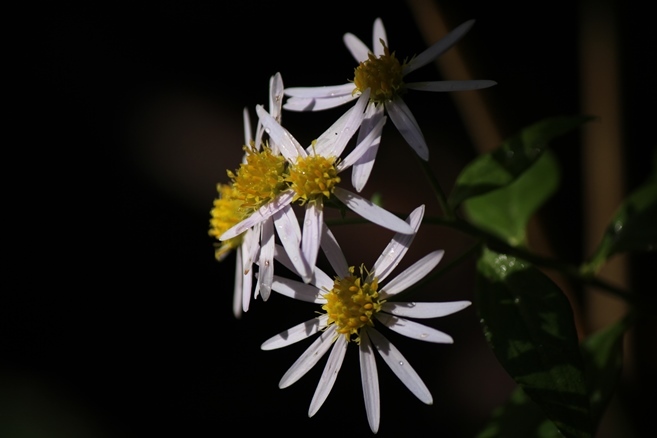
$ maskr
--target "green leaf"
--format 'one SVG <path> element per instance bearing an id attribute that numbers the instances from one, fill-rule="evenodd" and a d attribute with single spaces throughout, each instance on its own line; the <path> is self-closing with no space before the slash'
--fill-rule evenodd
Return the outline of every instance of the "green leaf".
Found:
<path id="1" fill-rule="evenodd" d="M 492 191 L 510 184 L 536 161 L 542 154 L 552 140 L 580 126 L 593 118 L 589 116 L 578 116 L 568 117 L 564 116 L 546 119 L 528 127 L 513 137 L 507 140 L 497 149 L 493 152 L 481 155 L 466 166 L 457 178 L 455 186 L 448 200 L 450 206 L 454 209 L 466 199 Z"/>
<path id="2" fill-rule="evenodd" d="M 559 179 L 559 168 L 556 160 L 550 151 L 546 151 L 530 168 L 510 184 L 500 189 L 466 200 L 463 205 L 464 211 L 470 222 L 502 239 L 513 246 L 525 245 L 527 224 L 532 215 L 558 189 Z"/>
<path id="3" fill-rule="evenodd" d="M 628 251 L 657 251 L 657 180 L 653 178 L 638 188 L 626 198 L 616 212 L 607 228 L 599 246 L 584 269 L 585 272 L 592 273 L 596 272 L 608 258 L 615 254 Z"/>
<path id="4" fill-rule="evenodd" d="M 566 437 L 592 437 L 592 427 L 588 395 L 584 377 L 584 367 L 578 344 L 578 337 L 569 301 L 559 288 L 539 270 L 529 263 L 518 258 L 484 249 L 477 265 L 477 282 L 475 301 L 486 338 L 498 360 L 508 373 Z"/>
<path id="5" fill-rule="evenodd" d="M 623 359 L 623 343 L 624 335 L 629 326 L 629 319 L 624 319 L 611 325 L 588 337 L 582 344 L 582 351 L 586 366 L 587 385 L 589 389 L 592 415 L 595 425 L 599 423 L 609 402 L 613 395 L 621 374 Z"/>
<path id="6" fill-rule="evenodd" d="M 374 193 L 373 193 L 370 199 L 371 202 L 380 207 L 383 207 L 383 197 L 381 193 L 380 192 L 376 192 Z"/>
<path id="7" fill-rule="evenodd" d="M 548 419 L 540 408 L 526 394 L 521 387 L 517 387 L 512 393 L 508 401 L 503 405 L 495 409 L 492 414 L 491 420 L 476 436 L 476 438 L 524 438 L 528 437 L 543 438 L 562 438 L 563 436 L 557 427 Z"/>
<path id="8" fill-rule="evenodd" d="M 628 319 L 624 319 L 588 337 L 581 345 L 581 350 L 585 365 L 587 386 L 590 400 L 593 423 L 599 424 L 606 408 L 614 392 L 620 377 L 622 366 L 622 356 L 623 336 L 629 327 Z M 546 438 L 555 438 L 563 436 L 551 420 L 549 420 L 537 404 L 533 402 L 519 386 L 512 393 L 507 401 L 493 411 L 490 420 L 475 438 L 523 438 L 527 437 Z"/>

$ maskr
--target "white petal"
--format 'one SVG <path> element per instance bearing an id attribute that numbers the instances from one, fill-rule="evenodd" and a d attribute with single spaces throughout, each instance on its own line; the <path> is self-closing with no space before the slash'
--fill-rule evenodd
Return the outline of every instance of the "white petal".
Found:
<path id="1" fill-rule="evenodd" d="M 288 203 L 272 218 L 273 219 L 276 231 L 279 235 L 279 237 L 284 244 L 287 241 L 293 242 L 297 247 L 300 243 L 301 239 L 301 232 L 295 212 L 292 206 Z M 293 193 L 290 193 L 290 198 L 293 198 Z"/>
<path id="2" fill-rule="evenodd" d="M 310 268 L 315 266 L 319 250 L 323 223 L 323 207 L 321 198 L 315 202 L 307 202 L 305 210 L 305 216 L 303 226 L 302 243 L 301 241 L 303 255 Z"/>
<path id="3" fill-rule="evenodd" d="M 315 267 L 310 284 L 314 285 L 321 290 L 330 290 L 333 286 L 334 282 L 332 278 L 330 277 L 319 268 Z M 297 271 L 284 248 L 279 245 L 275 245 L 275 259 L 298 276 L 302 277 Z"/>
<path id="4" fill-rule="evenodd" d="M 271 221 L 271 217 L 249 229 L 244 233 L 242 245 L 243 251 L 242 269 L 246 272 L 251 270 L 253 264 L 260 250 L 261 230 L 261 225 Z"/>
<path id="5" fill-rule="evenodd" d="M 380 397 L 378 381 L 378 376 L 375 358 L 368 335 L 368 329 L 363 329 L 360 333 L 359 355 L 360 363 L 360 372 L 366 411 L 368 422 L 373 433 L 377 433 L 380 421 Z"/>
<path id="6" fill-rule="evenodd" d="M 278 244 L 275 244 L 275 248 L 274 255 L 275 259 L 288 269 L 292 271 L 295 274 L 300 277 L 301 275 L 297 271 L 290 259 L 284 247 Z"/>
<path id="7" fill-rule="evenodd" d="M 282 209 L 273 216 L 276 230 L 279 237 L 285 250 L 296 270 L 307 284 L 312 278 L 312 267 L 310 267 L 302 253 L 300 246 L 301 240 L 301 231 L 293 208 L 288 204 L 287 208 Z"/>
<path id="8" fill-rule="evenodd" d="M 293 344 L 310 336 L 316 333 L 325 326 L 328 317 L 325 313 L 288 329 L 272 337 L 264 342 L 261 346 L 261 350 L 272 350 L 284 347 Z"/>
<path id="9" fill-rule="evenodd" d="M 323 291 L 331 290 L 334 286 L 334 282 L 333 278 L 326 274 L 319 267 L 315 267 L 313 274 L 313 278 L 310 282 L 314 285 L 319 289 Z"/>
<path id="10" fill-rule="evenodd" d="M 275 244 L 273 220 L 267 220 L 262 223 L 261 234 L 261 248 L 258 265 L 259 269 L 258 279 L 259 281 L 259 291 L 262 297 L 263 301 L 267 301 L 270 295 L 274 269 L 274 252 Z"/>
<path id="11" fill-rule="evenodd" d="M 232 308 L 235 318 L 240 319 L 242 315 L 243 311 L 242 304 L 242 277 L 243 277 L 241 265 L 242 264 L 241 257 L 241 252 L 239 247 L 236 252 L 236 266 L 234 280 L 234 286 Z"/>
<path id="12" fill-rule="evenodd" d="M 256 128 L 254 143 L 256 150 L 261 151 L 264 143 L 263 138 L 265 135 L 265 129 L 260 119 L 259 118 L 257 123 Z M 274 142 L 270 140 L 269 143 L 273 151 L 278 155 L 280 155 L 280 152 Z M 247 161 L 246 159 L 247 155 L 245 152 L 243 162 L 246 163 Z M 247 146 L 251 143 L 246 143 Z"/>
<path id="13" fill-rule="evenodd" d="M 346 277 L 349 275 L 347 262 L 343 252 L 340 247 L 335 237 L 328 227 L 324 223 L 321 243 L 321 247 L 336 275 L 342 278 Z"/>
<path id="14" fill-rule="evenodd" d="M 341 172 L 348 168 L 360 160 L 363 155 L 368 152 L 373 144 L 375 147 L 375 152 L 380 142 L 382 129 L 387 119 L 385 116 L 378 119 L 376 126 L 368 126 L 364 129 L 368 131 L 360 131 L 367 133 L 363 139 L 359 141 L 357 145 L 347 157 L 343 161 L 338 164 L 337 168 L 338 172 Z"/>
<path id="15" fill-rule="evenodd" d="M 236 263 L 236 269 L 239 269 L 239 273 L 236 271 L 236 282 L 235 287 L 241 288 L 241 294 L 242 312 L 248 312 L 252 291 L 253 269 L 254 260 L 260 250 L 259 239 L 259 234 L 260 226 L 258 225 L 247 230 L 244 234 L 242 245 L 238 248 L 237 253 L 238 258 Z M 253 296 L 257 298 L 257 288 Z M 237 283 L 239 281 L 239 287 Z"/>
<path id="16" fill-rule="evenodd" d="M 315 98 L 319 99 L 326 98 L 331 98 L 341 96 L 351 96 L 355 87 L 353 83 L 349 82 L 344 84 L 332 86 L 304 87 L 296 87 L 286 88 L 284 91 L 285 95 L 293 97 L 306 98 Z"/>
<path id="17" fill-rule="evenodd" d="M 253 274 L 255 275 L 256 279 L 257 279 L 255 288 L 254 289 L 254 295 L 253 293 L 254 299 L 257 299 L 259 297 L 260 293 L 260 282 L 259 278 L 258 273 Z M 271 292 L 271 287 L 270 290 Z"/>
<path id="18" fill-rule="evenodd" d="M 437 302 L 396 302 L 388 301 L 382 304 L 381 310 L 388 313 L 398 316 L 416 318 L 434 318 L 446 316 L 457 312 L 471 305 L 471 301 Z"/>
<path id="19" fill-rule="evenodd" d="M 283 106 L 284 109 L 292 111 L 319 111 L 334 108 L 355 100 L 359 97 L 360 93 L 351 93 L 343 95 L 327 98 L 311 98 L 289 97 Z M 352 92 L 355 88 L 352 83 Z"/>
<path id="20" fill-rule="evenodd" d="M 247 218 L 232 227 L 220 236 L 220 240 L 224 241 L 239 235 L 248 229 L 257 225 L 286 207 L 291 203 L 294 195 L 294 191 L 289 190 L 282 192 L 274 199 L 261 207 Z"/>
<path id="21" fill-rule="evenodd" d="M 424 403 L 430 405 L 434 402 L 429 390 L 417 373 L 411 366 L 397 348 L 379 332 L 370 328 L 368 331 L 372 342 L 381 356 L 394 373 L 417 398 Z"/>
<path id="22" fill-rule="evenodd" d="M 415 118 L 409 108 L 401 98 L 397 97 L 385 104 L 388 115 L 400 133 L 421 159 L 428 161 L 429 157 L 429 150 L 420 128 Z"/>
<path id="23" fill-rule="evenodd" d="M 369 100 L 370 90 L 368 89 L 359 97 L 355 105 L 346 112 L 328 129 L 318 137 L 314 145 L 309 146 L 306 151 L 310 154 L 314 150 L 316 154 L 326 157 L 339 157 L 342 153 L 349 141 L 358 130 L 365 115 L 364 112 Z"/>
<path id="24" fill-rule="evenodd" d="M 309 408 L 308 416 L 311 417 L 318 411 L 328 396 L 334 384 L 343 361 L 346 351 L 348 343 L 344 335 L 340 335 L 335 342 L 324 369 Z"/>
<path id="25" fill-rule="evenodd" d="M 435 43 L 410 61 L 403 70 L 403 74 L 404 76 L 417 69 L 431 62 L 445 52 L 460 40 L 471 28 L 475 21 L 470 19 L 450 32 L 444 37 Z"/>
<path id="26" fill-rule="evenodd" d="M 333 344 L 333 340 L 335 336 L 336 326 L 334 323 L 326 330 L 322 332 L 318 338 L 313 343 L 295 362 L 280 380 L 279 384 L 279 388 L 285 388 L 293 384 L 309 371 L 323 356 Z"/>
<path id="27" fill-rule="evenodd" d="M 387 46 L 388 42 L 386 32 L 381 18 L 377 18 L 374 23 L 373 30 L 373 49 L 374 55 L 378 57 L 384 54 L 384 50 L 383 46 L 380 41 L 381 39 Z"/>
<path id="28" fill-rule="evenodd" d="M 327 157 L 339 157 L 346 146 L 349 139 L 337 145 L 336 141 L 349 120 L 355 115 L 355 108 L 351 107 L 344 113 L 325 131 L 310 145 L 306 149 L 306 153 L 309 155 L 315 155 Z M 355 130 L 359 130 L 357 126 Z"/>
<path id="29" fill-rule="evenodd" d="M 360 63 L 368 59 L 368 55 L 370 52 L 369 48 L 357 37 L 351 33 L 345 33 L 343 36 L 343 41 L 345 45 L 356 61 Z"/>
<path id="30" fill-rule="evenodd" d="M 368 180 L 374 165 L 380 143 L 380 136 L 376 142 L 371 144 L 370 146 L 357 162 L 352 165 L 352 185 L 357 192 L 362 191 Z"/>
<path id="31" fill-rule="evenodd" d="M 421 91 L 442 92 L 463 91 L 476 90 L 490 87 L 498 84 L 494 81 L 490 80 L 453 80 L 449 81 L 437 81 L 419 82 L 407 83 L 406 88 Z"/>
<path id="32" fill-rule="evenodd" d="M 387 229 L 397 232 L 410 234 L 414 232 L 410 225 L 398 217 L 368 200 L 356 194 L 336 186 L 333 194 L 349 208 L 364 218 Z"/>
<path id="33" fill-rule="evenodd" d="M 381 299 L 387 299 L 409 288 L 427 275 L 440 261 L 444 254 L 444 250 L 437 250 L 428 254 L 403 271 L 384 286 L 380 288 L 380 295 Z"/>
<path id="34" fill-rule="evenodd" d="M 250 141 L 253 140 L 253 133 L 248 109 L 245 107 L 243 110 L 243 114 L 244 136 L 244 144 L 246 145 L 250 144 Z"/>
<path id="35" fill-rule="evenodd" d="M 280 123 L 281 119 L 281 113 L 282 103 L 284 95 L 284 88 L 282 78 L 280 73 L 277 73 L 271 77 L 269 85 L 270 89 L 269 104 L 269 113 L 274 119 Z"/>
<path id="36" fill-rule="evenodd" d="M 352 184 L 358 193 L 363 189 L 370 176 L 376 157 L 380 143 L 381 136 L 372 138 L 372 142 L 367 146 L 367 149 L 353 165 L 352 170 Z M 357 142 L 360 146 L 363 142 L 363 139 L 372 131 L 384 114 L 384 110 L 385 106 L 372 103 L 366 107 L 365 117 L 360 127 Z"/>
<path id="37" fill-rule="evenodd" d="M 256 109 L 259 119 L 268 135 L 277 146 L 283 156 L 290 162 L 294 162 L 298 156 L 306 156 L 306 154 L 299 142 L 268 113 L 261 105 L 257 105 Z"/>
<path id="38" fill-rule="evenodd" d="M 243 312 L 247 312 L 249 309 L 252 291 L 253 281 L 253 273 L 241 271 L 240 274 L 240 281 L 242 309 Z"/>
<path id="39" fill-rule="evenodd" d="M 324 292 L 315 286 L 287 278 L 274 275 L 271 286 L 272 290 L 284 296 L 306 302 L 321 304 L 326 303 L 326 299 L 322 296 Z"/>
<path id="40" fill-rule="evenodd" d="M 406 253 L 411 244 L 422 221 L 425 208 L 424 204 L 414 209 L 405 221 L 412 227 L 415 233 L 411 234 L 405 234 L 397 233 L 388 244 L 374 264 L 370 275 L 375 275 L 379 280 L 379 282 L 383 281 L 394 270 Z"/>
<path id="41" fill-rule="evenodd" d="M 445 333 L 428 326 L 409 320 L 390 315 L 382 312 L 375 313 L 375 318 L 387 327 L 392 330 L 407 337 L 423 341 L 435 343 L 442 343 L 449 344 L 453 343 L 453 338 Z"/>

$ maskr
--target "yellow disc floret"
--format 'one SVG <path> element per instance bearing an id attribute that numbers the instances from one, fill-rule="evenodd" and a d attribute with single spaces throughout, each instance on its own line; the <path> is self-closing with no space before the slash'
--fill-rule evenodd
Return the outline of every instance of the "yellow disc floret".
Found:
<path id="1" fill-rule="evenodd" d="M 383 302 L 378 300 L 378 281 L 376 277 L 367 283 L 362 275 L 365 268 L 361 267 L 361 276 L 354 276 L 354 267 L 349 267 L 350 276 L 335 279 L 333 289 L 324 295 L 327 301 L 321 308 L 327 312 L 328 318 L 328 324 L 336 324 L 338 333 L 346 336 L 347 340 L 360 341 L 359 330 L 366 325 L 373 326 L 373 315 L 379 311 Z"/>
<path id="2" fill-rule="evenodd" d="M 322 196 L 330 197 L 335 187 L 340 181 L 335 164 L 336 159 L 333 157 L 327 157 L 316 155 L 310 155 L 306 157 L 299 157 L 294 165 L 290 167 L 289 174 L 286 179 L 295 193 L 294 201 L 300 200 L 302 205 L 309 201 L 312 201 Z"/>
<path id="3" fill-rule="evenodd" d="M 367 60 L 363 61 L 355 70 L 354 83 L 356 87 L 356 91 L 363 92 L 369 88 L 370 90 L 370 100 L 378 103 L 382 103 L 391 100 L 393 97 L 401 95 L 405 90 L 402 71 L 403 66 L 395 56 L 394 52 L 391 54 L 385 44 L 381 39 L 384 49 L 384 54 L 377 58 L 374 54 L 370 52 Z"/>
<path id="4" fill-rule="evenodd" d="M 218 238 L 226 231 L 234 225 L 240 222 L 244 217 L 241 211 L 241 207 L 242 201 L 234 197 L 236 192 L 233 186 L 224 184 L 217 184 L 217 190 L 220 196 L 214 200 L 211 212 L 209 235 Z M 242 243 L 243 235 L 241 234 L 233 238 L 226 240 L 217 245 L 215 252 L 215 258 L 221 262 L 231 250 L 237 248 Z"/>
<path id="5" fill-rule="evenodd" d="M 228 175 L 232 180 L 236 192 L 233 196 L 241 201 L 241 208 L 246 216 L 248 215 L 277 196 L 283 190 L 287 187 L 285 180 L 286 161 L 283 156 L 273 154 L 270 148 L 265 146 L 260 150 L 245 146 L 246 160 L 235 173 L 228 171 Z"/>

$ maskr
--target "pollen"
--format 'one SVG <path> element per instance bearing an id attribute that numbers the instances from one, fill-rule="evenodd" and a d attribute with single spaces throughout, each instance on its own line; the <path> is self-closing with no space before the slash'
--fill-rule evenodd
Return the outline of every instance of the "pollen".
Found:
<path id="1" fill-rule="evenodd" d="M 328 324 L 336 324 L 338 333 L 344 335 L 349 341 L 360 342 L 359 332 L 361 328 L 367 325 L 372 326 L 374 314 L 379 311 L 383 302 L 378 300 L 378 281 L 375 277 L 372 281 L 366 282 L 363 278 L 364 267 L 361 267 L 361 276 L 354 275 L 354 266 L 349 268 L 350 276 L 335 279 L 333 289 L 324 295 L 327 301 L 321 308 L 327 312 L 328 318 Z"/>
<path id="2" fill-rule="evenodd" d="M 334 188 L 340 181 L 335 164 L 336 159 L 333 157 L 327 157 L 316 155 L 312 155 L 305 157 L 300 157 L 294 165 L 290 166 L 289 173 L 286 179 L 295 193 L 295 201 L 299 200 L 302 205 L 309 201 L 313 201 L 323 196 L 329 198 L 333 192 Z"/>
<path id="3" fill-rule="evenodd" d="M 245 217 L 241 212 L 241 200 L 235 197 L 236 191 L 233 186 L 225 184 L 217 184 L 217 189 L 219 196 L 213 202 L 213 206 L 211 213 L 209 235 L 218 239 L 222 234 L 234 225 L 240 222 Z M 220 261 L 224 259 L 230 251 L 240 246 L 243 238 L 241 233 L 240 235 L 217 244 L 215 251 L 215 258 Z"/>
<path id="4" fill-rule="evenodd" d="M 274 155 L 269 147 L 263 147 L 261 151 L 245 145 L 246 159 L 235 173 L 228 171 L 228 175 L 232 180 L 236 192 L 233 196 L 239 200 L 244 214 L 248 215 L 276 197 L 282 191 L 288 187 L 285 181 L 286 161 L 282 155 Z"/>
<path id="5" fill-rule="evenodd" d="M 370 90 L 370 100 L 379 103 L 383 103 L 390 100 L 394 97 L 402 95 L 405 91 L 402 70 L 403 66 L 396 57 L 394 51 L 392 54 L 381 39 L 384 49 L 384 54 L 377 57 L 370 52 L 367 60 L 361 62 L 355 70 L 354 79 L 354 83 L 357 91 L 363 92 L 369 88 Z"/>

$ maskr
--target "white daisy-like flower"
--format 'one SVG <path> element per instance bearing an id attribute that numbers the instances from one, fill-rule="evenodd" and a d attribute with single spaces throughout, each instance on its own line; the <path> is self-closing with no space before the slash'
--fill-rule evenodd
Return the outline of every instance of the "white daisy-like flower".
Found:
<path id="1" fill-rule="evenodd" d="M 254 230 L 250 229 L 230 240 L 221 242 L 216 246 L 215 257 L 221 263 L 233 249 L 236 253 L 236 259 L 233 298 L 233 313 L 236 318 L 240 318 L 244 312 L 248 310 L 252 285 L 251 262 L 245 270 L 244 261 L 250 258 L 252 261 L 252 251 L 257 251 L 257 241 L 254 237 Z M 241 220 L 242 216 L 240 210 L 241 201 L 237 200 L 233 197 L 233 187 L 229 184 L 217 184 L 218 197 L 213 202 L 211 213 L 209 235 L 217 238 L 227 229 Z"/>
<path id="2" fill-rule="evenodd" d="M 311 281 L 313 268 L 318 255 L 323 224 L 324 199 L 334 197 L 360 216 L 383 227 L 399 233 L 410 234 L 415 232 L 405 221 L 361 196 L 338 186 L 340 179 L 339 174 L 354 164 L 363 154 L 375 138 L 379 137 L 386 119 L 382 116 L 377 124 L 361 142 L 343 160 L 339 159 L 349 141 L 358 129 L 365 115 L 364 110 L 368 100 L 369 91 L 365 91 L 353 107 L 348 111 L 306 149 L 261 106 L 255 108 L 265 131 L 288 162 L 288 172 L 285 179 L 287 187 L 280 190 L 278 194 L 248 217 L 222 234 L 220 240 L 225 241 L 236 236 L 273 216 L 276 231 L 296 270 L 307 283 Z M 296 202 L 305 207 L 302 235 L 292 205 Z"/>
<path id="3" fill-rule="evenodd" d="M 422 380 L 403 355 L 375 326 L 375 322 L 405 336 L 422 341 L 447 344 L 453 343 L 452 337 L 438 330 L 407 318 L 421 319 L 442 317 L 459 311 L 471 305 L 470 301 L 438 302 L 393 302 L 396 295 L 407 290 L 427 275 L 439 262 L 445 253 L 441 249 L 431 252 L 388 282 L 383 283 L 399 263 L 413 240 L 414 234 L 396 234 L 369 271 L 361 267 L 357 273 L 353 266 L 349 267 L 343 254 L 331 232 L 325 226 L 322 246 L 336 275 L 333 280 L 319 268 L 315 269 L 312 281 L 308 284 L 275 276 L 272 290 L 288 297 L 321 305 L 325 313 L 295 326 L 265 341 L 261 347 L 265 351 L 287 346 L 319 333 L 318 337 L 286 372 L 278 384 L 280 388 L 288 387 L 305 375 L 331 349 L 330 354 L 310 405 L 308 414 L 312 417 L 320 408 L 330 393 L 342 364 L 348 345 L 353 342 L 358 346 L 363 394 L 368 422 L 374 434 L 378 431 L 380 419 L 380 399 L 376 361 L 374 354 L 375 349 L 393 372 L 418 399 L 427 404 L 433 404 L 432 395 Z M 416 232 L 424 214 L 423 205 L 410 214 L 406 221 Z M 275 258 L 294 271 L 284 251 L 279 251 Z"/>
<path id="4" fill-rule="evenodd" d="M 240 189 L 245 186 L 244 181 L 249 175 L 241 175 L 239 170 L 236 175 L 231 172 L 233 184 L 218 184 L 219 197 L 214 201 L 210 222 L 211 226 L 209 234 L 218 238 L 228 229 L 243 219 L 245 202 L 250 205 L 254 202 L 253 197 L 274 189 L 268 185 L 280 179 L 284 168 L 284 161 L 277 149 L 275 142 L 269 140 L 265 148 L 264 126 L 259 122 L 253 132 L 248 109 L 243 109 L 244 137 L 247 150 L 243 158 L 241 166 L 250 170 L 273 164 L 265 173 L 269 172 L 268 178 L 264 178 L 264 184 L 255 189 L 250 185 L 251 192 L 243 193 Z M 259 274 L 253 297 L 260 295 L 266 300 L 270 294 L 274 265 L 273 261 L 275 240 L 273 223 L 271 218 L 248 229 L 230 239 L 221 242 L 215 252 L 217 260 L 222 261 L 232 249 L 236 249 L 236 265 L 234 282 L 233 311 L 236 318 L 240 318 L 243 312 L 249 311 L 253 282 L 253 270 L 254 260 L 258 258 Z M 269 107 L 273 118 L 280 122 L 283 96 L 283 82 L 280 73 L 276 73 L 270 80 Z"/>
<path id="5" fill-rule="evenodd" d="M 495 85 L 496 81 L 486 80 L 461 80 L 418 82 L 404 82 L 405 77 L 412 72 L 430 63 L 450 48 L 464 36 L 474 24 L 474 20 L 467 21 L 456 28 L 443 38 L 409 61 L 400 62 L 389 49 L 385 29 L 381 19 L 377 18 L 374 23 L 372 51 L 358 38 L 349 32 L 344 35 L 343 40 L 348 50 L 359 64 L 355 71 L 354 80 L 341 85 L 314 87 L 294 87 L 285 89 L 285 95 L 290 96 L 282 108 L 295 111 L 319 111 L 343 105 L 356 99 L 367 89 L 371 89 L 369 109 L 371 116 L 363 125 L 359 134 L 363 139 L 382 116 L 385 111 L 406 141 L 423 160 L 429 160 L 429 150 L 422 132 L 414 116 L 402 97 L 407 90 L 413 90 L 439 92 L 473 90 L 485 88 Z M 368 151 L 352 169 L 352 183 L 359 192 L 369 177 L 379 145 L 378 141 L 373 143 Z"/>
<path id="6" fill-rule="evenodd" d="M 264 245 L 261 252 L 260 239 L 267 243 L 267 238 L 263 236 L 272 228 L 266 224 L 259 224 L 228 240 L 221 241 L 216 245 L 215 257 L 218 261 L 222 262 L 233 249 L 236 253 L 233 300 L 233 313 L 236 318 L 241 318 L 242 314 L 249 310 L 252 290 L 253 290 L 253 269 L 254 261 L 260 253 L 262 259 L 265 255 L 268 246 Z M 209 234 L 218 239 L 229 228 L 244 219 L 243 198 L 233 181 L 233 184 L 216 184 L 220 196 L 214 200 L 211 214 Z M 267 264 L 261 262 L 263 273 L 267 268 Z M 253 296 L 257 297 L 260 281 Z M 244 114 L 246 122 L 248 113 L 245 109 Z M 269 246 L 272 253 L 273 259 L 273 246 Z M 268 287 L 270 292 L 271 280 Z"/>

